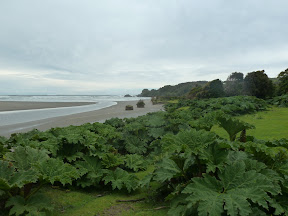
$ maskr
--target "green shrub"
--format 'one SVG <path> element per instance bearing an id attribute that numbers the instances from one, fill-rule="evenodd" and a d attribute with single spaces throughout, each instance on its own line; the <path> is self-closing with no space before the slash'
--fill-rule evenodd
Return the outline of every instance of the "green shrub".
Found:
<path id="1" fill-rule="evenodd" d="M 133 110 L 133 106 L 131 105 L 126 105 L 125 110 Z"/>
<path id="2" fill-rule="evenodd" d="M 145 102 L 143 100 L 139 100 L 136 105 L 137 105 L 137 108 L 144 108 L 145 106 Z"/>

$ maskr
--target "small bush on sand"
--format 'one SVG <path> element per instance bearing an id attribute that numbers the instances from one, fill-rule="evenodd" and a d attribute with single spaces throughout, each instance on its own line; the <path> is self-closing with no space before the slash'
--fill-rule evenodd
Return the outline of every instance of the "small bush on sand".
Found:
<path id="1" fill-rule="evenodd" d="M 126 105 L 125 110 L 133 110 L 133 106 L 131 105 Z"/>
<path id="2" fill-rule="evenodd" d="M 144 108 L 145 104 L 143 100 L 139 100 L 136 105 L 137 105 L 137 108 Z"/>

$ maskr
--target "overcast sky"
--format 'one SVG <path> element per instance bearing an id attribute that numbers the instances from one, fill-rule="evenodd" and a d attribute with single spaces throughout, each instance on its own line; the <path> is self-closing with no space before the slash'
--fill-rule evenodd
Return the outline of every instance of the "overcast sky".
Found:
<path id="1" fill-rule="evenodd" d="M 264 69 L 269 77 L 275 77 L 282 71 L 288 68 L 288 29 L 287 25 L 288 15 L 287 11 L 288 5 L 288 0 L 244 0 L 240 1 L 224 0 L 197 1 L 193 0 L 24 0 L 0 0 L 0 94 L 139 94 L 143 88 L 158 88 L 168 84 L 173 85 L 183 82 L 202 80 L 211 80 L 219 78 L 224 81 L 234 71 L 246 73 Z"/>

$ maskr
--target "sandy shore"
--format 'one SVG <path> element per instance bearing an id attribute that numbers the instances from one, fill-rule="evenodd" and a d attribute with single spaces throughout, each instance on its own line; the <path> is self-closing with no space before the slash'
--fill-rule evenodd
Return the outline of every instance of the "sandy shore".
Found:
<path id="1" fill-rule="evenodd" d="M 85 123 L 102 122 L 108 119 L 115 117 L 124 118 L 135 117 L 147 114 L 147 113 L 159 111 L 163 109 L 162 105 L 152 105 L 151 100 L 145 100 L 145 108 L 137 108 L 136 105 L 137 101 L 124 101 L 117 102 L 117 105 L 95 111 L 87 112 L 65 116 L 58 117 L 29 122 L 18 124 L 9 125 L 0 127 L 0 135 L 8 137 L 13 133 L 26 132 L 34 129 L 43 130 L 41 131 L 47 130 L 53 127 L 63 127 L 71 125 L 80 125 Z M 10 110 L 14 107 L 24 107 L 26 102 L 13 102 L 13 106 Z M 49 107 L 53 105 L 69 105 L 66 103 L 45 103 L 46 104 L 41 104 L 42 108 L 48 108 L 43 106 L 50 104 Z M 125 106 L 129 104 L 134 106 L 134 110 L 130 111 L 125 111 Z M 35 106 L 33 108 L 33 102 L 30 103 L 30 109 L 34 109 L 40 106 L 40 104 L 34 104 Z M 81 105 L 88 105 L 83 103 L 77 103 L 77 106 Z M 6 106 L 9 108 L 8 103 Z M 0 103 L 6 103 L 5 101 Z"/>
<path id="2" fill-rule="evenodd" d="M 52 108 L 63 107 L 78 106 L 94 104 L 93 102 L 27 102 L 9 101 L 0 101 L 0 111 L 7 111 L 24 110 L 37 109 Z"/>

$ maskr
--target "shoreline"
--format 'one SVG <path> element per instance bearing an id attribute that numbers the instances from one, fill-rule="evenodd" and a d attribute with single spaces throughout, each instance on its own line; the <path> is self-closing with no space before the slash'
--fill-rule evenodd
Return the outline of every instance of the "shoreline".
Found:
<path id="1" fill-rule="evenodd" d="M 81 106 L 95 104 L 98 102 L 37 102 L 17 101 L 0 101 L 0 112 L 27 110 L 38 109 L 57 108 L 66 107 Z"/>
<path id="2" fill-rule="evenodd" d="M 163 110 L 163 105 L 152 105 L 151 100 L 144 100 L 145 104 L 145 108 L 137 108 L 136 103 L 139 101 L 118 101 L 116 105 L 113 105 L 109 107 L 93 111 L 85 112 L 63 116 L 56 117 L 33 121 L 22 123 L 3 126 L 0 126 L 0 136 L 10 137 L 10 135 L 14 133 L 27 132 L 31 130 L 36 129 L 43 131 L 50 129 L 54 127 L 64 127 L 72 125 L 78 126 L 86 123 L 90 123 L 99 122 L 103 123 L 105 120 L 118 117 L 119 118 L 124 118 L 137 117 L 146 114 L 150 112 L 155 112 Z M 132 105 L 135 109 L 131 111 L 126 111 L 125 108 L 126 105 Z M 22 101 L 18 103 L 23 103 Z"/>

